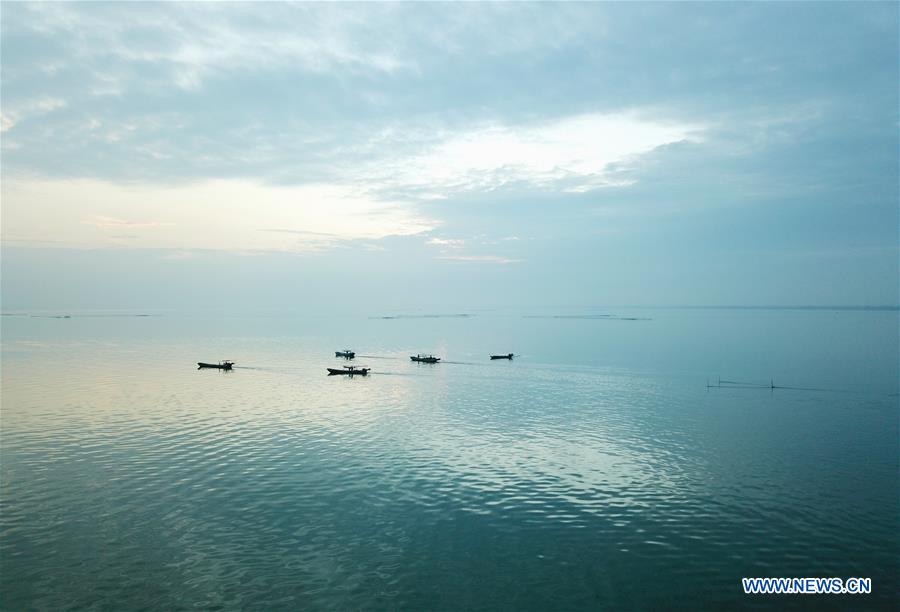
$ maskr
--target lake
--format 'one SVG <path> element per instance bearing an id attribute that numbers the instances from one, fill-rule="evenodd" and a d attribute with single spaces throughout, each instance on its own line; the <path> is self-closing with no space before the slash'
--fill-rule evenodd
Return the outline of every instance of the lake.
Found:
<path id="1" fill-rule="evenodd" d="M 832 309 L 545 309 L 521 310 L 382 311 L 352 314 L 125 312 L 9 313 L 2 319 L 2 485 L 0 520 L 0 603 L 3 609 L 526 609 L 530 610 L 755 608 L 894 609 L 900 593 L 900 441 L 898 406 L 898 310 Z M 741 577 L 872 577 L 870 595 L 744 596 Z M 353 363 L 373 368 L 368 377 L 328 377 L 324 368 L 346 363 L 333 355 L 347 346 L 358 353 Z M 196 361 L 236 360 L 234 371 L 197 370 Z M 443 357 L 438 365 L 411 363 L 408 355 L 426 352 Z M 513 361 L 490 361 L 490 353 L 517 353 Z"/>

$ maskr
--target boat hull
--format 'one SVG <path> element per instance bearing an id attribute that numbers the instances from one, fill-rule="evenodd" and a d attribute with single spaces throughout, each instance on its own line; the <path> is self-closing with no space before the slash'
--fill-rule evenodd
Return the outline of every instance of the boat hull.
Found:
<path id="1" fill-rule="evenodd" d="M 213 364 L 201 362 L 198 362 L 198 369 L 214 369 L 231 370 L 234 365 L 230 363 L 222 364 Z"/>
<path id="2" fill-rule="evenodd" d="M 350 375 L 348 376 L 357 375 L 365 376 L 368 374 L 369 368 L 352 369 L 344 369 L 326 368 L 330 376 L 331 375 Z"/>
<path id="3" fill-rule="evenodd" d="M 411 356 L 410 358 L 412 362 L 431 363 L 436 363 L 440 361 L 440 358 L 432 357 L 419 357 Z"/>
<path id="4" fill-rule="evenodd" d="M 498 360 L 503 359 L 512 360 L 514 356 L 513 354 L 508 354 L 506 355 L 491 355 L 490 358 L 492 360 Z"/>

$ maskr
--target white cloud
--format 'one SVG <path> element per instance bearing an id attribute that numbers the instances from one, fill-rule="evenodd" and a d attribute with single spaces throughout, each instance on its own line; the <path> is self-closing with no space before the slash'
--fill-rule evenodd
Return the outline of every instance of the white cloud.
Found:
<path id="1" fill-rule="evenodd" d="M 101 215 L 86 220 L 82 220 L 81 224 L 89 225 L 103 229 L 112 229 L 116 230 L 145 228 L 158 227 L 172 225 L 172 223 L 159 222 L 155 221 L 147 222 L 139 222 L 129 221 Z"/>
<path id="2" fill-rule="evenodd" d="M 5 132 L 13 128 L 17 122 L 17 117 L 11 113 L 2 112 L 4 113 L 0 113 L 0 132 Z"/>
<path id="3" fill-rule="evenodd" d="M 366 179 L 391 189 L 425 192 L 430 200 L 453 192 L 486 191 L 523 184 L 529 188 L 579 193 L 599 188 L 630 185 L 634 181 L 621 178 L 621 169 L 641 155 L 668 144 L 698 139 L 702 127 L 698 125 L 666 123 L 645 118 L 635 111 L 612 114 L 597 113 L 572 116 L 532 125 L 514 125 L 494 124 L 448 135 L 424 153 L 397 160 L 380 160 L 372 165 L 371 176 Z"/>
<path id="4" fill-rule="evenodd" d="M 19 103 L 5 109 L 0 114 L 0 131 L 5 132 L 9 131 L 17 124 L 24 120 L 44 115 L 53 111 L 67 106 L 66 100 L 60 98 L 44 97 Z"/>
<path id="5" fill-rule="evenodd" d="M 425 243 L 427 244 L 437 246 L 455 248 L 462 248 L 465 244 L 465 240 L 459 239 L 453 239 L 431 238 Z"/>
<path id="6" fill-rule="evenodd" d="M 395 73 L 400 70 L 416 70 L 415 55 L 394 50 L 384 42 L 383 30 L 390 22 L 391 8 L 375 8 L 366 12 L 375 24 L 360 18 L 356 8 L 282 4 L 269 4 L 262 10 L 257 3 L 189 3 L 89 6 L 28 4 L 17 17 L 19 22 L 44 35 L 69 44 L 69 60 L 92 68 L 94 82 L 89 89 L 93 94 L 119 96 L 133 84 L 130 72 L 110 65 L 107 58 L 137 66 L 155 65 L 169 73 L 169 81 L 184 90 L 196 90 L 210 77 L 226 73 L 280 70 L 301 70 L 313 73 L 329 74 L 335 71 Z M 54 64 L 44 69 L 58 71 L 62 67 Z"/>
<path id="7" fill-rule="evenodd" d="M 333 180 L 294 186 L 275 186 L 244 179 L 199 180 L 175 187 L 120 183 L 95 179 L 65 180 L 9 177 L 4 190 L 4 235 L 83 246 L 126 246 L 150 248 L 302 251 L 337 246 L 341 241 L 423 233 L 434 229 L 439 222 L 422 217 L 415 204 L 477 192 L 508 188 L 525 192 L 539 190 L 561 192 L 582 191 L 625 184 L 617 176 L 619 170 L 658 146 L 695 138 L 699 127 L 648 120 L 635 113 L 589 114 L 522 126 L 496 124 L 442 135 L 436 144 L 416 155 L 396 156 L 390 146 L 378 148 L 365 164 L 334 163 Z M 123 122 L 111 130 L 93 118 L 87 124 L 108 139 L 120 138 L 144 125 L 164 124 L 163 119 L 150 117 L 138 122 Z M 445 250 L 459 250 L 467 244 L 463 238 L 431 237 L 426 243 Z M 444 255 L 449 259 L 503 263 L 516 261 L 496 256 Z M 145 158 L 162 158 L 167 155 L 153 144 L 133 149 Z M 46 100 L 35 108 L 57 109 L 65 102 Z M 252 150 L 241 154 L 252 158 Z"/>
<path id="8" fill-rule="evenodd" d="M 120 246 L 179 249 L 219 249 L 253 251 L 307 251 L 326 247 L 344 240 L 363 239 L 375 240 L 389 236 L 410 235 L 431 231 L 436 224 L 393 202 L 379 201 L 338 185 L 312 185 L 293 187 L 268 186 L 249 181 L 231 180 L 208 181 L 181 186 L 159 187 L 143 185 L 120 185 L 98 180 L 70 180 L 48 181 L 6 181 L 3 191 L 3 238 L 27 244 L 52 242 L 61 246 L 93 247 Z"/>
<path id="9" fill-rule="evenodd" d="M 127 246 L 153 248 L 304 251 L 338 245 L 341 241 L 423 233 L 434 229 L 439 222 L 421 217 L 414 203 L 507 187 L 523 190 L 582 191 L 623 184 L 613 171 L 634 162 L 638 156 L 665 144 L 696 138 L 697 126 L 666 124 L 641 118 L 637 113 L 580 115 L 527 126 L 492 125 L 447 135 L 423 154 L 392 158 L 390 146 L 362 167 L 336 165 L 336 181 L 294 186 L 272 186 L 249 180 L 201 180 L 175 187 L 127 184 L 93 179 L 69 180 L 8 179 L 4 195 L 4 235 L 83 246 Z M 429 237 L 427 244 L 446 250 L 464 248 L 466 241 L 460 238 Z M 446 255 L 449 260 L 509 263 L 516 261 L 498 256 Z M 127 122 L 105 136 L 109 139 L 137 128 Z M 152 158 L 154 151 L 146 147 L 137 150 Z M 47 102 L 41 108 L 55 108 L 60 105 Z"/>
<path id="10" fill-rule="evenodd" d="M 441 255 L 437 259 L 476 263 L 485 263 L 506 264 L 517 263 L 523 261 L 519 259 L 515 259 L 492 255 Z"/>

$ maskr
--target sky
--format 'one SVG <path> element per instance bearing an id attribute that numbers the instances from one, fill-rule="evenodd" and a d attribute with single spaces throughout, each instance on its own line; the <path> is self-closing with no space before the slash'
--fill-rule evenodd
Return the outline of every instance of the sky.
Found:
<path id="1" fill-rule="evenodd" d="M 586 307 L 612 305 L 896 305 L 898 301 L 899 4 L 895 3 L 407 3 L 131 2 L 29 3 L 0 4 L 2 310 L 86 308 L 319 307 L 352 303 L 368 308 Z"/>

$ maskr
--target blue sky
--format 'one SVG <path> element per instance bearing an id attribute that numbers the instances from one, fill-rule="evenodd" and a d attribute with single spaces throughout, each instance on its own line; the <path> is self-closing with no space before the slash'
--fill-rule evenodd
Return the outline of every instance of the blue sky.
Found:
<path id="1" fill-rule="evenodd" d="M 374 307 L 759 304 L 897 304 L 898 298 L 898 5 L 894 3 L 568 3 L 564 4 L 4 3 L 2 7 L 2 221 L 3 308 L 200 306 L 212 303 L 270 307 L 358 300 Z"/>

